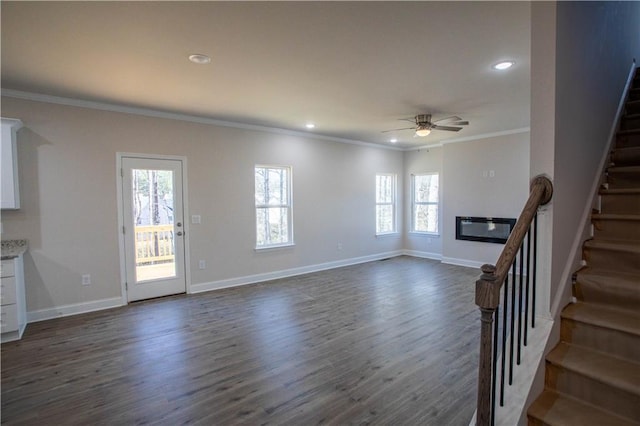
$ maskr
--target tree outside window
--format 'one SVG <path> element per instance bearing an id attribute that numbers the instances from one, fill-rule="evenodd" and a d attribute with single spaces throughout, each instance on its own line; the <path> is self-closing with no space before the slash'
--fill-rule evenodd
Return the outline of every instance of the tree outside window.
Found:
<path id="1" fill-rule="evenodd" d="M 255 166 L 255 196 L 256 218 L 256 247 L 260 248 L 272 246 L 287 245 L 292 243 L 291 202 L 291 168 L 284 166 Z"/>
<path id="2" fill-rule="evenodd" d="M 396 233 L 396 176 L 393 174 L 376 174 L 376 234 Z"/>
<path id="3" fill-rule="evenodd" d="M 428 173 L 426 174 L 420 174 L 412 175 L 412 215 L 411 232 L 438 234 L 439 220 L 438 214 L 439 206 L 439 175 L 436 173 Z"/>

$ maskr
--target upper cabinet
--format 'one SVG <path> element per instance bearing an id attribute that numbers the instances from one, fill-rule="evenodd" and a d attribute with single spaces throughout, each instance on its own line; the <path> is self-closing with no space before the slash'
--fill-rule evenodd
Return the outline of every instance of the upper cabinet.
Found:
<path id="1" fill-rule="evenodd" d="M 1 147 L 0 154 L 0 184 L 1 188 L 0 209 L 20 209 L 20 201 L 18 175 L 17 148 L 16 144 L 17 138 L 17 131 L 22 127 L 22 123 L 19 119 L 1 118 L 1 138 L 0 143 Z"/>

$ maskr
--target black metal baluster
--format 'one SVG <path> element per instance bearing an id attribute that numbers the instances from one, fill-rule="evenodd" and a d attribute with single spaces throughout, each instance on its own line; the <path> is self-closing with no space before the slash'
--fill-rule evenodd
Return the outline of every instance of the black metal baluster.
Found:
<path id="1" fill-rule="evenodd" d="M 519 259 L 519 280 L 518 303 L 518 335 L 517 358 L 516 364 L 520 366 L 521 360 L 522 333 L 522 313 L 523 291 L 524 260 L 524 243 L 521 244 Z M 526 326 L 526 320 L 525 322 L 525 328 Z"/>
<path id="2" fill-rule="evenodd" d="M 536 290 L 536 280 L 537 258 L 537 227 L 538 229 L 537 220 L 537 211 L 534 217 L 534 227 L 533 246 L 533 265 L 532 288 L 532 304 L 531 313 L 532 317 L 531 320 L 532 328 L 535 328 L 535 312 Z"/>
<path id="3" fill-rule="evenodd" d="M 500 406 L 504 406 L 504 394 L 505 378 L 506 356 L 507 321 L 508 303 L 508 291 L 509 281 L 508 276 L 505 279 L 503 300 L 504 308 L 503 312 L 502 331 L 502 349 L 501 372 L 501 385 L 500 402 Z"/>
<path id="4" fill-rule="evenodd" d="M 531 226 L 527 234 L 527 267 L 526 265 L 527 273 L 526 281 L 525 298 L 525 312 L 524 325 L 525 323 L 524 332 L 524 346 L 527 346 L 528 326 L 529 301 L 530 281 L 531 267 L 530 269 L 531 251 Z"/>
<path id="5" fill-rule="evenodd" d="M 513 381 L 513 373 L 514 349 L 514 345 L 515 335 L 514 331 L 515 325 L 515 309 L 516 273 L 516 261 L 514 260 L 512 267 L 512 278 L 511 301 L 511 306 L 510 329 L 510 360 L 509 381 L 509 385 L 512 385 Z"/>

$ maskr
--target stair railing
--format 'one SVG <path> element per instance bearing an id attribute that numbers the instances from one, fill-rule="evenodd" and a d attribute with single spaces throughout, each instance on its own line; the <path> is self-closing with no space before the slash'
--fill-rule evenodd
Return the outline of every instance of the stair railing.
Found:
<path id="1" fill-rule="evenodd" d="M 516 363 L 520 365 L 522 345 L 527 346 L 528 326 L 530 320 L 531 328 L 535 327 L 535 299 L 537 236 L 537 212 L 539 207 L 548 203 L 552 199 L 553 185 L 547 177 L 537 176 L 531 181 L 529 197 L 505 245 L 496 265 L 485 264 L 481 268 L 482 274 L 476 282 L 475 300 L 481 311 L 481 331 L 476 422 L 478 426 L 494 425 L 497 401 L 504 407 L 505 383 L 505 375 L 511 385 L 513 379 L 515 349 Z M 507 366 L 507 357 L 509 361 L 509 370 L 506 376 Z"/>

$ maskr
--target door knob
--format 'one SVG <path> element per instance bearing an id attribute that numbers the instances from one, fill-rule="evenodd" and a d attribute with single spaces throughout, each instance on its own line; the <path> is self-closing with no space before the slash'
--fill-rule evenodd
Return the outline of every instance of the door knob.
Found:
<path id="1" fill-rule="evenodd" d="M 181 231 L 179 231 L 175 234 L 178 236 L 182 236 L 183 234 L 183 232 Z"/>
<path id="2" fill-rule="evenodd" d="M 181 227 L 182 225 L 182 223 L 181 222 L 177 222 L 176 225 L 177 227 Z"/>

